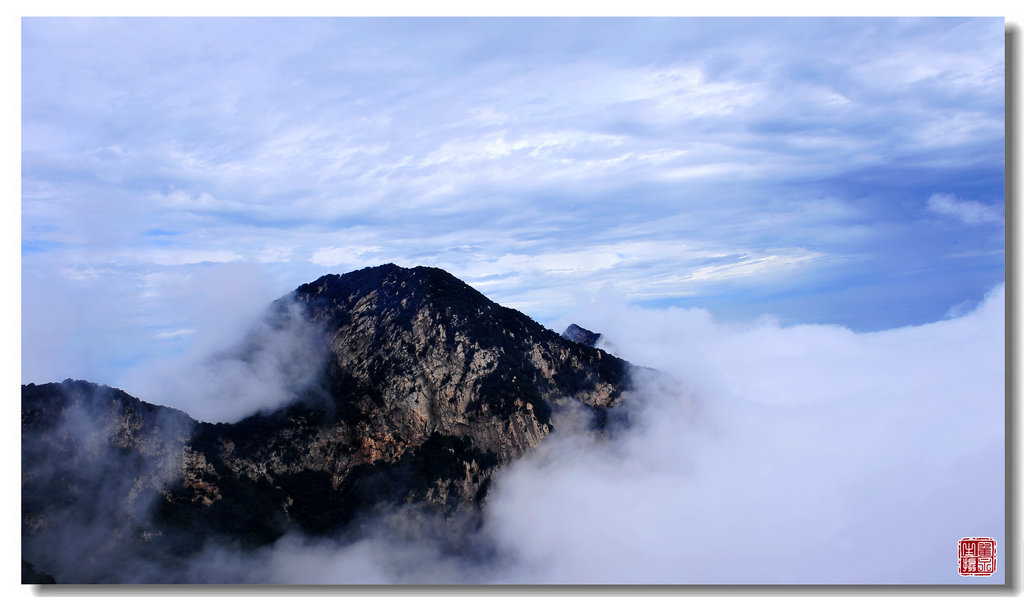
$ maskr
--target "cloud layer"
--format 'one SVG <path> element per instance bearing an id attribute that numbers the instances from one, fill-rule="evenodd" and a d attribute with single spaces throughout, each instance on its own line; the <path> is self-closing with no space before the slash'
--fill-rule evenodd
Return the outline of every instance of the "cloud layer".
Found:
<path id="1" fill-rule="evenodd" d="M 628 359 L 673 372 L 688 390 L 680 394 L 642 386 L 637 428 L 624 438 L 603 445 L 567 439 L 546 444 L 539 454 L 512 467 L 489 505 L 497 535 L 523 557 L 529 578 L 549 582 L 822 583 L 948 583 L 961 581 L 952 565 L 956 541 L 962 536 L 1002 536 L 1004 526 L 1003 327 L 1004 293 L 1000 286 L 970 315 L 921 326 L 860 335 L 834 325 L 783 327 L 770 320 L 743 326 L 717 322 L 702 310 L 605 312 L 590 320 Z"/>
<path id="2" fill-rule="evenodd" d="M 22 222 L 25 382 L 86 375 L 116 384 L 134 364 L 168 357 L 195 340 L 177 330 L 200 329 L 198 316 L 185 315 L 189 295 L 207 292 L 197 280 L 223 264 L 259 267 L 277 297 L 319 275 L 387 262 L 441 266 L 500 301 L 548 322 L 565 314 L 583 296 L 616 291 L 638 305 L 701 306 L 722 317 L 748 319 L 773 312 L 786 323 L 837 323 L 863 331 L 934 321 L 952 304 L 974 301 L 1003 278 L 1003 225 L 992 218 L 1003 201 L 1003 21 L 990 19 L 30 19 L 23 21 Z"/>
<path id="3" fill-rule="evenodd" d="M 189 577 L 220 582 L 325 583 L 372 583 L 889 584 L 1002 583 L 1005 554 L 995 577 L 966 579 L 957 575 L 956 544 L 964 536 L 991 536 L 1004 547 L 1004 448 L 1003 287 L 996 287 L 975 310 L 958 318 L 876 333 L 856 333 L 838 326 L 782 326 L 770 319 L 741 325 L 718 321 L 700 309 L 654 310 L 604 305 L 591 309 L 584 322 L 604 332 L 604 344 L 632 361 L 670 374 L 637 373 L 635 391 L 625 400 L 633 424 L 603 440 L 562 426 L 533 452 L 498 474 L 485 506 L 483 527 L 456 540 L 441 522 L 412 510 L 392 512 L 355 535 L 316 540 L 292 534 L 258 552 L 240 552 L 227 547 L 211 548 L 188 569 Z"/>

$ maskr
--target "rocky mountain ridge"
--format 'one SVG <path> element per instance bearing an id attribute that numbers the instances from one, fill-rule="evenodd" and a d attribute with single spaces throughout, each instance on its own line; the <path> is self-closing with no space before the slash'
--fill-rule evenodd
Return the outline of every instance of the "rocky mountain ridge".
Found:
<path id="1" fill-rule="evenodd" d="M 601 350 L 563 337 L 515 310 L 502 307 L 443 270 L 428 267 L 404 268 L 391 264 L 338 275 L 326 275 L 274 303 L 267 318 L 270 322 L 297 305 L 305 318 L 317 325 L 327 353 L 316 383 L 296 395 L 294 402 L 271 412 L 257 413 L 233 424 L 199 422 L 178 411 L 148 404 L 121 391 L 83 382 L 22 386 L 23 558 L 60 582 L 147 582 L 147 570 L 126 570 L 117 562 L 130 553 L 134 562 L 141 553 L 164 568 L 216 541 L 251 547 L 266 545 L 292 531 L 322 536 L 353 528 L 359 521 L 389 508 L 413 506 L 446 518 L 472 521 L 485 499 L 495 472 L 535 447 L 564 420 L 586 418 L 598 429 L 608 421 L 607 411 L 620 405 L 629 386 L 629 364 Z"/>

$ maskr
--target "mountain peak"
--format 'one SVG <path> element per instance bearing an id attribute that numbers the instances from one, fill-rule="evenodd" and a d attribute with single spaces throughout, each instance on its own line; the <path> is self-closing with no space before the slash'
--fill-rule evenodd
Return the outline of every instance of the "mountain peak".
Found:
<path id="1" fill-rule="evenodd" d="M 382 265 L 367 267 L 342 274 L 327 274 L 314 281 L 300 286 L 296 292 L 308 292 L 312 289 L 330 288 L 339 285 L 354 289 L 363 289 L 367 291 L 398 285 L 403 288 L 402 283 L 425 284 L 433 284 L 439 287 L 450 285 L 475 291 L 468 285 L 444 269 L 428 266 L 403 267 L 390 262 Z"/>
<path id="2" fill-rule="evenodd" d="M 518 311 L 501 306 L 446 271 L 431 267 L 406 268 L 389 263 L 340 275 L 329 275 L 295 289 L 294 300 L 306 308 L 309 319 L 325 326 L 332 352 L 328 375 L 349 394 L 373 396 L 387 404 L 401 404 L 408 392 L 420 392 L 431 404 L 423 432 L 428 432 L 441 423 L 443 433 L 455 433 L 457 428 L 434 415 L 454 409 L 496 408 L 507 413 L 515 405 L 529 405 L 529 418 L 536 421 L 535 433 L 546 434 L 552 410 L 552 399 L 571 395 L 592 406 L 608 407 L 617 400 L 625 381 L 625 362 L 598 350 L 572 343 Z M 438 396 L 447 396 L 447 403 L 435 404 Z M 580 376 L 579 367 L 595 370 Z"/>
<path id="3" fill-rule="evenodd" d="M 443 269 L 425 266 L 407 268 L 391 263 L 365 268 L 342 274 L 329 274 L 297 288 L 294 294 L 298 300 L 305 302 L 315 309 L 323 309 L 329 306 L 349 308 L 373 294 L 379 308 L 418 308 L 424 301 L 457 304 L 461 306 L 494 304 L 481 293 Z"/>
<path id="4" fill-rule="evenodd" d="M 587 346 L 594 347 L 602 334 L 593 332 L 574 323 L 571 323 L 562 334 L 562 337 Z"/>
<path id="5" fill-rule="evenodd" d="M 83 392 L 71 383 L 23 387 L 23 455 L 28 453 L 23 497 L 31 506 L 24 515 L 28 559 L 61 580 L 107 583 L 112 577 L 84 570 L 64 575 L 72 564 L 47 559 L 62 534 L 47 532 L 45 525 L 63 520 L 48 504 L 49 496 L 60 493 L 50 482 L 72 485 L 82 496 L 70 509 L 92 507 L 98 485 L 72 471 L 60 479 L 41 474 L 56 462 L 75 462 L 79 451 L 106 440 L 115 467 L 96 470 L 130 470 L 120 461 L 145 463 L 152 453 L 161 457 L 161 467 L 144 466 L 123 481 L 130 488 L 139 477 L 146 489 L 123 504 L 139 512 L 144 498 L 153 502 L 154 519 L 132 519 L 96 536 L 128 550 L 198 550 L 204 540 L 232 540 L 263 546 L 296 529 L 312 534 L 334 533 L 383 505 L 413 505 L 452 516 L 473 515 L 486 498 L 494 472 L 538 445 L 562 420 L 577 421 L 589 416 L 594 428 L 603 428 L 628 387 L 628 363 L 603 351 L 565 338 L 517 311 L 499 305 L 448 272 L 434 267 L 408 268 L 387 264 L 338 275 L 325 275 L 274 302 L 277 307 L 315 324 L 320 331 L 300 337 L 321 347 L 304 353 L 326 355 L 312 388 L 302 391 L 303 400 L 271 412 L 258 413 L 235 423 L 197 423 L 183 416 L 164 417 L 160 406 L 150 414 L 137 400 L 112 390 Z M 55 442 L 52 435 L 38 434 L 33 422 L 73 416 L 94 421 L 81 444 Z M 92 395 L 98 408 L 71 407 Z M 150 537 L 145 544 L 123 543 L 127 536 Z M 131 433 L 103 435 L 121 428 Z"/>

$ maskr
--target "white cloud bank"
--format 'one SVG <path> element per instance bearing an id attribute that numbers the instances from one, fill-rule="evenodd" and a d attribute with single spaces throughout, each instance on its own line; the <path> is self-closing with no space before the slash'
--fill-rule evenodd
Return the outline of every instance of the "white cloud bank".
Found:
<path id="1" fill-rule="evenodd" d="M 780 327 L 769 319 L 747 327 L 716 323 L 702 310 L 643 311 L 595 314 L 588 324 L 604 332 L 626 359 L 673 373 L 689 389 L 685 396 L 643 386 L 635 430 L 618 440 L 601 445 L 564 437 L 548 443 L 535 455 L 515 465 L 498 484 L 487 509 L 497 541 L 519 555 L 522 566 L 500 579 L 509 582 L 741 583 L 948 583 L 961 581 L 954 566 L 957 540 L 965 536 L 991 536 L 1002 542 L 1004 525 L 1004 290 L 1000 286 L 970 315 L 927 325 L 859 335 L 835 326 Z"/>
<path id="2" fill-rule="evenodd" d="M 592 309 L 579 323 L 603 332 L 623 358 L 670 373 L 679 385 L 642 377 L 629 401 L 633 426 L 605 441 L 567 432 L 554 434 L 536 451 L 500 473 L 486 504 L 484 527 L 470 539 L 487 548 L 477 559 L 452 555 L 437 539 L 395 538 L 394 525 L 382 524 L 360 541 L 311 540 L 291 535 L 254 555 L 212 550 L 197 565 L 197 572 L 227 576 L 229 582 L 318 583 L 959 583 L 1002 582 L 1005 556 L 996 575 L 987 579 L 959 577 L 955 568 L 957 539 L 966 536 L 992 536 L 1004 547 L 1004 290 L 1000 285 L 973 313 L 926 325 L 860 335 L 836 326 L 781 327 L 769 318 L 747 326 L 716 322 L 703 310 Z"/>

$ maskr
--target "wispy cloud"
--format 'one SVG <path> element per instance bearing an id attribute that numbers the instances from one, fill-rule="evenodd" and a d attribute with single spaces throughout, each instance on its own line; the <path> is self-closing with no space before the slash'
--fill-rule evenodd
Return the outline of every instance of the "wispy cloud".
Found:
<path id="1" fill-rule="evenodd" d="M 191 335 L 195 333 L 195 330 L 191 329 L 179 329 L 176 330 L 160 332 L 156 334 L 156 338 L 161 339 L 169 339 L 182 337 Z"/>
<path id="2" fill-rule="evenodd" d="M 30 308 L 55 277 L 76 276 L 74 283 L 118 288 L 117 307 L 93 304 L 91 317 L 112 322 L 128 310 L 150 331 L 197 327 L 174 312 L 173 300 L 145 299 L 146 277 L 224 262 L 260 263 L 281 294 L 323 273 L 385 262 L 435 265 L 486 284 L 489 295 L 550 321 L 571 308 L 581 289 L 629 288 L 635 300 L 697 301 L 724 315 L 742 298 L 752 311 L 776 311 L 791 321 L 830 321 L 867 329 L 928 321 L 1001 281 L 1003 266 L 990 214 L 960 206 L 945 216 L 986 220 L 959 237 L 958 253 L 971 255 L 975 267 L 950 269 L 936 256 L 947 239 L 905 207 L 907 198 L 942 192 L 993 206 L 1002 195 L 1003 29 L 1000 19 L 26 19 L 23 28 L 23 169 L 24 303 Z M 703 261 L 708 255 L 749 255 L 744 266 Z M 796 304 L 811 295 L 822 309 Z"/>
<path id="3" fill-rule="evenodd" d="M 952 194 L 934 193 L 929 198 L 927 202 L 927 209 L 934 213 L 952 218 L 966 224 L 973 225 L 999 223 L 1003 222 L 1002 210 L 995 206 L 971 200 L 961 199 Z"/>

